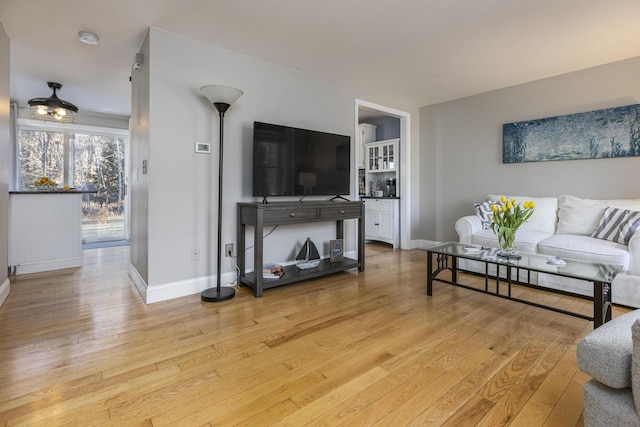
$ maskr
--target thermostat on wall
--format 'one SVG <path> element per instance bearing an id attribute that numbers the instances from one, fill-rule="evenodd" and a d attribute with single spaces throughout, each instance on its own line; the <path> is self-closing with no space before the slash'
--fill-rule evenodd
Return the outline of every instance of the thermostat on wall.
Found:
<path id="1" fill-rule="evenodd" d="M 198 153 L 210 153 L 210 143 L 206 143 L 196 142 L 195 145 L 195 152 Z"/>

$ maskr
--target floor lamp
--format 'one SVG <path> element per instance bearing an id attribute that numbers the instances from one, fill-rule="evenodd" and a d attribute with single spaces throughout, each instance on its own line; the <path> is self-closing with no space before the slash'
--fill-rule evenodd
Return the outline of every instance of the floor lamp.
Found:
<path id="1" fill-rule="evenodd" d="M 223 178 L 223 141 L 224 119 L 225 113 L 232 104 L 243 95 L 242 91 L 232 87 L 217 85 L 208 85 L 200 88 L 201 93 L 204 94 L 215 107 L 219 113 L 219 157 L 218 204 L 217 255 L 217 287 L 206 289 L 201 294 L 201 300 L 207 302 L 218 302 L 232 299 L 235 295 L 235 291 L 233 287 L 221 287 L 221 278 L 222 274 L 221 270 L 222 246 L 222 200 Z"/>

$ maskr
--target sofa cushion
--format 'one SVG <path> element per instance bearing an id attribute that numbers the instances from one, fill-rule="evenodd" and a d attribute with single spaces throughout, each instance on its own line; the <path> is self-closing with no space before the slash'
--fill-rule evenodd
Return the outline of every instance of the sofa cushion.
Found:
<path id="1" fill-rule="evenodd" d="M 595 231 L 593 232 L 592 237 L 611 241 L 626 245 L 628 245 L 631 237 L 640 226 L 640 212 L 637 211 L 607 207 Z"/>
<path id="2" fill-rule="evenodd" d="M 627 387 L 631 387 L 631 370 L 633 346 L 632 331 L 632 326 L 635 321 L 640 318 L 640 310 L 636 310 L 615 318 L 596 329 L 583 338 L 578 345 L 577 352 L 578 367 L 583 371 L 598 381 L 610 387 L 618 389 Z"/>
<path id="3" fill-rule="evenodd" d="M 493 215 L 492 206 L 497 202 L 493 201 L 486 201 L 479 203 L 474 203 L 474 208 L 476 216 L 480 218 L 482 225 L 482 229 L 490 229 L 491 224 Z"/>
<path id="4" fill-rule="evenodd" d="M 601 200 L 582 199 L 578 197 L 563 195 L 559 197 L 558 214 L 557 233 L 562 234 L 568 234 L 591 235 L 596 228 L 606 208 L 611 207 L 640 211 L 640 199 L 623 199 Z"/>
<path id="5" fill-rule="evenodd" d="M 541 254 L 583 261 L 607 264 L 622 265 L 625 271 L 629 267 L 630 257 L 627 246 L 622 245 L 618 243 L 594 238 L 589 236 L 566 234 L 556 234 L 538 243 L 537 252 Z"/>
<path id="6" fill-rule="evenodd" d="M 523 205 L 527 201 L 533 201 L 535 204 L 535 211 L 526 223 L 525 222 L 519 230 L 532 230 L 541 231 L 549 233 L 555 233 L 557 222 L 558 198 L 554 197 L 538 197 L 516 196 L 508 196 L 506 197 L 516 199 L 516 203 Z M 502 196 L 500 195 L 489 195 L 486 200 L 501 200 Z"/>
<path id="7" fill-rule="evenodd" d="M 516 238 L 515 243 L 517 250 L 530 253 L 535 253 L 537 247 L 540 242 L 552 236 L 552 234 L 547 232 L 532 230 L 523 230 L 521 227 L 516 234 Z M 497 248 L 499 247 L 497 236 L 491 229 L 486 230 L 482 230 L 473 234 L 471 244 Z"/>

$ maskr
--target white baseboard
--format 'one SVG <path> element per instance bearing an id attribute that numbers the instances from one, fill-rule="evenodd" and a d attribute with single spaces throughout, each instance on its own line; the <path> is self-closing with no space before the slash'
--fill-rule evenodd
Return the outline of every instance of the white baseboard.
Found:
<path id="1" fill-rule="evenodd" d="M 149 286 L 142 278 L 133 265 L 129 264 L 129 276 L 132 280 L 143 300 L 148 304 L 164 301 L 180 297 L 197 294 L 207 289 L 215 287 L 217 283 L 215 275 L 200 277 L 181 281 Z M 223 273 L 222 280 L 223 286 L 232 286 L 236 281 L 236 272 Z M 348 251 L 344 256 L 357 258 L 357 251 Z M 284 263 L 286 265 L 295 264 L 295 261 Z M 251 270 L 246 271 L 251 273 Z"/>
<path id="2" fill-rule="evenodd" d="M 416 240 L 412 240 L 411 243 L 411 249 L 419 248 L 423 248 L 434 245 L 440 244 L 442 242 L 428 240 L 418 239 Z"/>
<path id="3" fill-rule="evenodd" d="M 146 302 L 147 290 L 147 285 L 146 283 L 138 272 L 136 268 L 129 262 L 128 271 L 128 275 L 132 280 L 136 288 L 144 301 Z"/>
<path id="4" fill-rule="evenodd" d="M 146 304 L 155 303 L 189 295 L 198 294 L 205 290 L 216 286 L 216 276 L 206 276 L 180 281 L 151 286 L 146 284 L 133 265 L 129 264 L 129 275 Z M 232 286 L 236 279 L 236 272 L 223 273 L 222 280 L 223 286 Z"/>
<path id="5" fill-rule="evenodd" d="M 36 273 L 69 268 L 83 267 L 83 259 L 81 255 L 80 257 L 61 259 L 47 261 L 27 263 L 15 266 L 15 275 Z"/>
<path id="6" fill-rule="evenodd" d="M 10 291 L 10 280 L 7 278 L 0 286 L 0 306 L 2 306 L 4 302 L 9 295 Z"/>

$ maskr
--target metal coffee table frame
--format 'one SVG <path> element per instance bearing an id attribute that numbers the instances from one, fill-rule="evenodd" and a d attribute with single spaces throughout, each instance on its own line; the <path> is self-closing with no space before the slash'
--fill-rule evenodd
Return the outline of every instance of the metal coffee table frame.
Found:
<path id="1" fill-rule="evenodd" d="M 450 242 L 424 248 L 427 252 L 427 295 L 433 296 L 433 281 L 440 282 L 503 298 L 592 321 L 595 329 L 611 319 L 612 314 L 611 299 L 611 283 L 622 266 L 599 264 L 566 259 L 566 265 L 558 265 L 548 264 L 546 255 L 520 253 L 521 259 L 505 259 L 497 255 L 498 249 Z M 565 294 L 593 301 L 593 317 L 569 311 L 512 296 L 512 286 L 515 284 L 554 293 Z M 594 297 L 561 291 L 530 283 L 531 272 L 546 273 L 593 282 Z M 481 262 L 485 264 L 484 289 L 458 283 L 457 272 L 469 272 L 458 267 L 458 258 Z M 451 271 L 451 280 L 436 277 L 445 270 Z M 489 275 L 489 265 L 495 265 L 495 275 Z M 507 286 L 506 293 L 500 293 L 500 282 Z M 489 281 L 495 281 L 495 291 L 489 289 Z M 433 269 L 433 254 L 436 255 L 437 269 Z M 505 277 L 500 277 L 501 268 L 506 268 Z M 522 279 L 521 271 L 526 271 L 526 280 Z"/>

